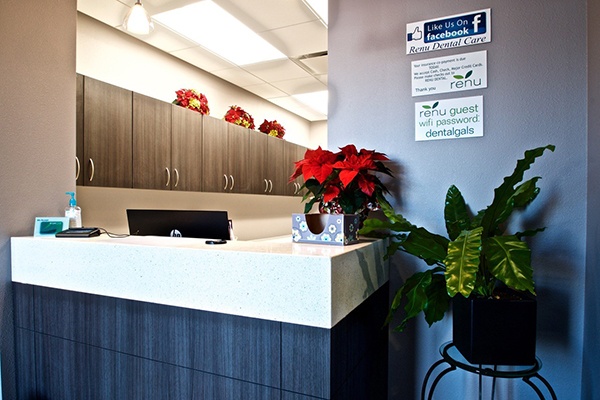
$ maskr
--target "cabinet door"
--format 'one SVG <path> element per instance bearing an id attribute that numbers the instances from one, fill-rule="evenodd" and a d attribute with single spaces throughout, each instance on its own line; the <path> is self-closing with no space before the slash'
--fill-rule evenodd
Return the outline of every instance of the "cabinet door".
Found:
<path id="1" fill-rule="evenodd" d="M 229 185 L 227 191 L 237 193 L 249 193 L 251 180 L 249 169 L 249 164 L 248 160 L 250 156 L 249 151 L 250 135 L 254 132 L 244 127 L 229 123 L 227 123 L 228 128 L 227 167 L 227 173 L 229 180 Z"/>
<path id="2" fill-rule="evenodd" d="M 203 116 L 203 128 L 202 132 L 203 138 L 202 158 L 203 178 L 203 190 L 210 192 L 222 192 L 227 191 L 229 184 L 229 179 L 226 172 L 227 150 L 227 122 L 208 116 Z"/>
<path id="3" fill-rule="evenodd" d="M 289 176 L 287 173 L 288 168 L 286 168 L 285 148 L 286 142 L 281 139 L 269 136 L 267 136 L 268 148 L 269 178 L 272 184 L 272 188 L 270 189 L 269 194 L 280 195 L 288 195 L 287 184 Z"/>
<path id="4" fill-rule="evenodd" d="M 172 164 L 172 178 L 171 187 L 173 190 L 190 191 L 202 191 L 203 169 L 203 136 L 202 132 L 203 126 L 203 116 L 198 113 L 172 104 L 172 139 L 171 144 Z"/>
<path id="5" fill-rule="evenodd" d="M 303 159 L 307 148 L 294 143 L 288 142 L 286 145 L 286 165 L 288 180 L 294 171 L 295 166 L 295 162 Z M 303 177 L 299 177 L 293 182 L 292 182 L 287 185 L 287 194 L 292 195 L 298 196 L 302 196 L 302 192 L 298 190 L 304 182 Z"/>
<path id="6" fill-rule="evenodd" d="M 132 187 L 132 92 L 109 84 L 85 77 L 84 82 L 84 122 L 84 159 L 83 163 L 84 177 L 84 184 L 92 186 L 125 187 Z"/>
<path id="7" fill-rule="evenodd" d="M 171 168 L 171 104 L 136 93 L 133 93 L 133 187 L 147 189 L 170 189 L 171 183 L 175 178 Z"/>
<path id="8" fill-rule="evenodd" d="M 75 173 L 76 185 L 83 185 L 84 180 L 83 177 L 82 163 L 84 160 L 84 134 L 83 132 L 84 128 L 83 124 L 84 120 L 83 110 L 84 98 L 84 79 L 83 75 L 77 74 L 76 77 L 76 153 L 75 166 L 76 168 Z"/>
<path id="9" fill-rule="evenodd" d="M 250 179 L 250 193 L 255 194 L 268 194 L 269 190 L 272 189 L 272 182 L 269 182 L 268 172 L 269 174 L 268 145 L 268 136 L 260 132 L 252 132 L 249 136 L 249 153 L 248 172 Z"/>

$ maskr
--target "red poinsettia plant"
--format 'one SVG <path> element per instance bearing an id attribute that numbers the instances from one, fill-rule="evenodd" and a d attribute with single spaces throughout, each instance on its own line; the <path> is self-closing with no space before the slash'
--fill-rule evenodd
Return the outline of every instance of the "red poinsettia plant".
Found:
<path id="1" fill-rule="evenodd" d="M 234 124 L 243 126 L 249 129 L 254 129 L 255 127 L 254 121 L 252 116 L 240 107 L 236 105 L 232 105 L 226 113 L 224 117 L 226 121 Z"/>
<path id="2" fill-rule="evenodd" d="M 200 93 L 194 89 L 180 89 L 175 92 L 177 97 L 172 103 L 178 105 L 182 107 L 187 108 L 200 113 L 207 116 L 210 112 L 208 104 L 208 100 L 204 94 Z"/>
<path id="3" fill-rule="evenodd" d="M 279 123 L 275 120 L 271 121 L 267 121 L 266 118 L 263 123 L 259 127 L 259 131 L 268 135 L 282 139 L 285 134 L 285 128 Z"/>
<path id="4" fill-rule="evenodd" d="M 309 213 L 314 204 L 318 202 L 320 211 L 335 214 L 366 214 L 370 210 L 378 210 L 381 204 L 389 204 L 384 195 L 390 192 L 375 173 L 392 176 L 391 170 L 384 165 L 384 161 L 390 160 L 385 154 L 371 150 L 362 149 L 358 151 L 352 143 L 343 147 L 336 153 L 323 149 L 319 146 L 316 150 L 307 150 L 304 159 L 295 162 L 295 169 L 289 180 L 292 181 L 302 175 L 305 181 L 302 188 L 308 189 L 302 200 L 307 201 L 304 212 Z"/>

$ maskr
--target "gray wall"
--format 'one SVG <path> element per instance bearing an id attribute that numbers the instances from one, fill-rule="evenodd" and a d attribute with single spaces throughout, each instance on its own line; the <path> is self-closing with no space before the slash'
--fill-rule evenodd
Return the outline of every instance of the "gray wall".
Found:
<path id="1" fill-rule="evenodd" d="M 64 191 L 74 190 L 75 116 L 75 66 L 76 0 L 59 0 L 48 2 L 28 0 L 2 0 L 0 7 L 0 219 L 0 325 L 3 399 L 15 399 L 11 277 L 10 270 L 10 236 L 32 235 L 35 216 L 60 215 L 66 203 Z"/>
<path id="2" fill-rule="evenodd" d="M 598 22 L 600 18 L 600 3 L 596 1 L 589 1 L 588 6 L 588 163 L 587 239 L 587 253 L 585 304 L 585 329 L 583 358 L 582 399 L 600 399 L 600 382 L 598 378 L 600 369 L 600 341 L 598 337 L 600 330 L 600 296 L 597 291 L 600 286 L 600 255 L 598 249 L 598 243 L 600 243 L 600 210 L 598 206 L 600 202 L 600 188 L 598 174 L 600 170 L 600 116 L 598 112 L 600 108 L 600 81 L 598 77 L 600 70 L 600 48 L 599 44 L 600 30 Z"/>
<path id="3" fill-rule="evenodd" d="M 491 202 L 493 191 L 513 169 L 516 161 L 527 149 L 552 143 L 558 147 L 555 153 L 547 153 L 533 165 L 531 174 L 542 175 L 540 196 L 516 223 L 517 227 L 547 226 L 547 230 L 531 240 L 539 304 L 538 329 L 538 354 L 545 364 L 541 372 L 554 385 L 559 398 L 600 398 L 598 387 L 594 390 L 591 375 L 599 370 L 597 336 L 598 318 L 598 297 L 593 283 L 585 298 L 586 275 L 597 284 L 598 232 L 597 189 L 594 185 L 599 168 L 597 152 L 587 152 L 587 146 L 598 148 L 598 139 L 588 135 L 586 28 L 586 0 L 504 0 L 451 2 L 438 0 L 330 0 L 329 59 L 330 112 L 329 117 L 329 149 L 351 143 L 385 152 L 396 162 L 395 206 L 412 222 L 443 234 L 443 200 L 448 186 L 456 183 L 474 211 L 482 209 Z M 429 328 L 420 317 L 407 333 L 390 333 L 390 397 L 400 399 L 415 398 L 426 370 L 439 357 L 438 346 L 451 338 L 450 326 L 446 321 Z M 492 10 L 492 43 L 415 55 L 405 55 L 405 27 L 407 23 L 487 8 Z M 459 93 L 411 98 L 410 61 L 470 52 L 488 50 L 488 88 Z M 414 102 L 469 96 L 484 95 L 485 135 L 478 138 L 414 142 Z M 465 399 L 476 383 L 468 374 L 455 373 L 441 382 L 446 391 L 444 399 Z M 401 284 L 402 278 L 425 265 L 400 254 L 393 263 L 391 292 Z M 499 398 L 528 399 L 534 394 L 525 384 L 516 381 L 501 384 Z M 588 335 L 584 350 L 584 305 L 588 305 Z M 582 353 L 591 351 L 584 370 L 582 366 Z M 591 127 L 599 124 L 593 114 L 596 107 L 590 111 Z"/>

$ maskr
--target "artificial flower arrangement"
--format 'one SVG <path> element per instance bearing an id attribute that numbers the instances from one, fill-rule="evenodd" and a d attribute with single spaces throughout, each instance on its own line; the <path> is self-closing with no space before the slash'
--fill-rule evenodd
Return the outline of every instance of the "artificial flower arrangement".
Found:
<path id="1" fill-rule="evenodd" d="M 249 129 L 254 129 L 255 127 L 254 121 L 252 116 L 240 107 L 236 105 L 232 105 L 226 113 L 224 117 L 226 121 L 234 124 L 243 126 Z"/>
<path id="2" fill-rule="evenodd" d="M 371 150 L 362 149 L 358 151 L 352 143 L 343 147 L 336 153 L 323 149 L 319 146 L 316 150 L 307 150 L 303 159 L 296 162 L 294 171 L 290 178 L 290 182 L 302 175 L 305 181 L 301 188 L 305 188 L 308 192 L 303 196 L 303 201 L 307 201 L 304 212 L 309 213 L 315 203 L 319 203 L 319 211 L 323 213 L 338 214 L 362 214 L 364 219 L 369 211 L 379 209 L 382 204 L 390 205 L 383 195 L 390 192 L 377 176 L 377 172 L 392 176 L 391 170 L 382 163 L 389 160 L 385 154 Z"/>
<path id="3" fill-rule="evenodd" d="M 176 91 L 177 98 L 171 103 L 178 105 L 182 107 L 187 108 L 200 113 L 204 115 L 209 115 L 210 112 L 208 104 L 208 100 L 204 94 L 200 93 L 194 89 L 181 89 Z"/>
<path id="4" fill-rule="evenodd" d="M 275 120 L 271 121 L 267 121 L 266 118 L 263 123 L 259 127 L 259 131 L 268 135 L 282 139 L 285 134 L 285 128 L 279 123 Z"/>

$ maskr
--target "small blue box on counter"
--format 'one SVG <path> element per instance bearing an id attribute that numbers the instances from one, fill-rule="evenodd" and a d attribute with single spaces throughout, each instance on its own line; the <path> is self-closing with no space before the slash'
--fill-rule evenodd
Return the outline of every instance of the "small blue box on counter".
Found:
<path id="1" fill-rule="evenodd" d="M 355 214 L 325 214 L 315 213 L 313 214 L 292 214 L 292 236 L 293 242 L 304 243 L 339 245 L 346 245 L 358 243 L 359 216 Z"/>

